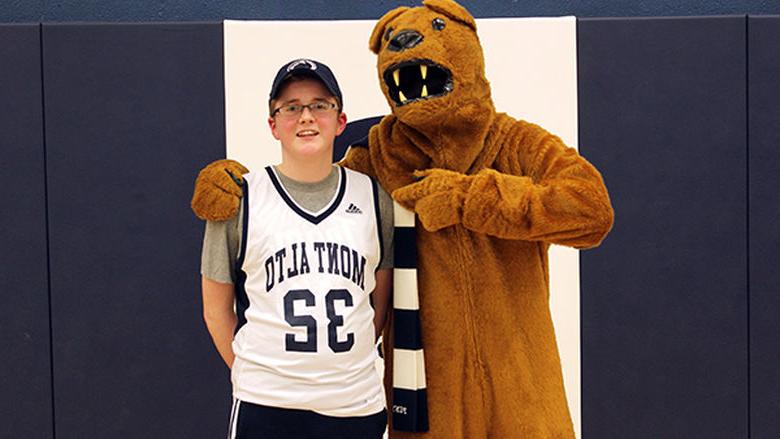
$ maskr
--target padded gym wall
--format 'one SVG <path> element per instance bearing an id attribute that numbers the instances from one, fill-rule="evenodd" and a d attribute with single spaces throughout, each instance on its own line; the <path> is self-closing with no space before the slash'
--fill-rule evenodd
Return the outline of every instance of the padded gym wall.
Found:
<path id="1" fill-rule="evenodd" d="M 223 436 L 230 403 L 228 372 L 215 353 L 201 316 L 199 270 L 199 250 L 203 224 L 195 219 L 188 206 L 197 169 L 224 154 L 224 106 L 221 23 L 203 24 L 42 25 L 49 203 L 55 423 L 56 438 L 206 438 Z"/>
<path id="2" fill-rule="evenodd" d="M 52 437 L 51 377 L 49 315 L 45 182 L 39 25 L 0 25 L 0 206 L 0 330 L 0 342 L 3 358 L 0 365 L 0 438 L 32 437 L 46 439 Z"/>
<path id="3" fill-rule="evenodd" d="M 349 0 L 345 1 L 309 0 L 260 0 L 256 1 L 230 0 L 105 0 L 98 2 L 89 2 L 74 0 L 42 0 L 34 2 L 15 0 L 0 8 L 0 22 L 9 21 L 169 21 L 218 20 L 225 18 L 273 20 L 334 19 L 375 19 L 396 6 L 415 6 L 421 4 L 421 0 Z M 635 0 L 617 1 L 591 0 L 511 0 L 460 0 L 461 4 L 473 13 L 474 17 L 525 17 L 575 15 L 579 17 L 684 16 L 699 15 L 746 14 L 776 14 L 780 12 L 780 4 L 774 0 L 744 0 L 676 1 Z"/>
<path id="4" fill-rule="evenodd" d="M 616 211 L 615 228 L 599 250 L 582 252 L 583 437 L 605 439 L 747 438 L 748 428 L 746 162 L 746 17 L 710 17 L 657 19 L 585 19 L 578 21 L 580 150 L 603 172 Z"/>
<path id="5" fill-rule="evenodd" d="M 0 437 L 53 437 L 53 422 L 59 438 L 218 437 L 225 433 L 230 383 L 200 319 L 198 272 L 201 225 L 186 209 L 196 171 L 207 162 L 224 155 L 221 23 L 164 25 L 44 25 L 44 88 L 41 84 L 40 25 L 0 26 L 0 196 L 4 204 L 0 237 L 0 343 L 6 356 L 0 369 Z M 780 302 L 776 293 L 779 273 L 773 264 L 780 237 L 774 222 L 780 206 L 777 194 L 780 94 L 776 71 L 780 71 L 780 17 L 750 17 L 746 34 L 744 17 L 579 21 L 579 141 L 581 152 L 603 172 L 616 210 L 616 227 L 600 249 L 582 252 L 583 438 L 760 438 L 780 436 L 777 373 Z M 46 196 L 42 99 L 45 94 L 51 258 L 54 404 L 52 398 L 47 257 Z"/>
<path id="6" fill-rule="evenodd" d="M 750 316 L 750 380 L 751 438 L 780 438 L 780 374 L 776 371 L 780 360 L 780 295 L 778 291 L 780 276 L 775 257 L 780 251 L 780 228 L 777 223 L 780 215 L 780 149 L 780 75 L 780 17 L 750 17 L 748 21 L 749 101 L 749 206 Z"/>

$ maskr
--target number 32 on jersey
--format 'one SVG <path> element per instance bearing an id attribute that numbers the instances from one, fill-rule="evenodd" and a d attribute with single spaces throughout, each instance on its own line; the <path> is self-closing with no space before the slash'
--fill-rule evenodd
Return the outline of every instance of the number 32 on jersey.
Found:
<path id="1" fill-rule="evenodd" d="M 316 306 L 314 293 L 307 289 L 295 289 L 289 291 L 284 297 L 284 307 L 285 319 L 292 327 L 305 327 L 307 331 L 306 341 L 297 341 L 294 334 L 289 333 L 285 334 L 285 350 L 292 352 L 317 352 L 317 321 L 312 315 L 294 315 L 294 302 L 303 301 L 305 307 L 312 307 Z M 345 307 L 353 307 L 353 301 L 352 296 L 347 289 L 332 289 L 325 296 L 326 315 L 329 321 L 327 328 L 329 348 L 335 353 L 348 352 L 354 344 L 354 333 L 347 333 L 345 341 L 339 341 L 338 332 L 338 327 L 343 325 L 344 321 L 343 316 L 336 313 L 335 306 L 336 301 L 342 301 Z"/>

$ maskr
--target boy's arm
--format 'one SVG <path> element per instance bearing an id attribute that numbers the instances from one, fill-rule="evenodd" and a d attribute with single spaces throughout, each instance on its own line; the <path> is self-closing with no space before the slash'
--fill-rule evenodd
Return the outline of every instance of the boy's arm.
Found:
<path id="1" fill-rule="evenodd" d="M 393 271 L 390 267 L 376 270 L 376 286 L 372 294 L 372 301 L 375 313 L 374 317 L 375 339 L 382 333 L 385 324 L 387 320 L 387 316 L 393 281 Z"/>
<path id="2" fill-rule="evenodd" d="M 234 308 L 234 285 L 229 283 L 221 283 L 202 276 L 202 294 L 204 319 L 214 344 L 225 363 L 231 369 L 234 359 L 234 354 L 232 348 L 233 335 L 237 322 L 237 318 Z"/>
<path id="3" fill-rule="evenodd" d="M 228 367 L 232 367 L 234 356 L 232 349 L 232 342 L 237 322 L 237 317 L 234 310 L 235 293 L 232 267 L 235 266 L 238 249 L 240 243 L 241 213 L 243 209 L 240 204 L 238 215 L 221 222 L 208 221 L 205 229 L 201 259 L 203 316 L 209 332 L 216 348 Z"/>
<path id="4" fill-rule="evenodd" d="M 372 302 L 375 313 L 374 324 L 376 337 L 382 334 L 390 309 L 390 299 L 392 295 L 394 258 L 393 252 L 394 224 L 394 205 L 392 199 L 383 188 L 375 182 L 377 191 L 379 212 L 379 224 L 382 240 L 382 252 L 381 261 L 375 273 L 376 287 L 372 295 Z"/>

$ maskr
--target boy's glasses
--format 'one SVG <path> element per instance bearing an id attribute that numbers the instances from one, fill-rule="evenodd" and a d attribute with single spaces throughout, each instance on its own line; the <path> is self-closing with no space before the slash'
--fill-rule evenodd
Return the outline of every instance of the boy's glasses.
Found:
<path id="1" fill-rule="evenodd" d="M 317 101 L 312 103 L 304 105 L 305 104 L 287 104 L 277 108 L 271 114 L 272 118 L 278 113 L 281 117 L 288 118 L 297 117 L 301 115 L 305 107 L 308 108 L 314 117 L 325 115 L 337 108 L 337 104 L 326 101 Z"/>

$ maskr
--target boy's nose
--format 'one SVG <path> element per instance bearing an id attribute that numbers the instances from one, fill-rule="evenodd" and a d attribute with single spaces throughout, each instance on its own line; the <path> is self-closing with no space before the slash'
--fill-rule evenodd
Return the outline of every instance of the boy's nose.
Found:
<path id="1" fill-rule="evenodd" d="M 309 107 L 303 107 L 303 108 L 299 117 L 299 120 L 313 120 L 314 116 L 312 112 Z"/>

